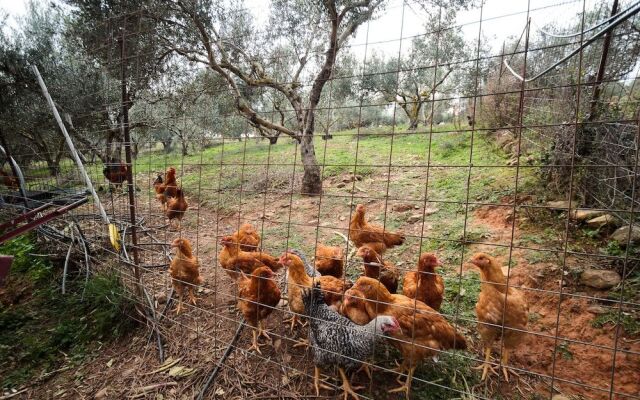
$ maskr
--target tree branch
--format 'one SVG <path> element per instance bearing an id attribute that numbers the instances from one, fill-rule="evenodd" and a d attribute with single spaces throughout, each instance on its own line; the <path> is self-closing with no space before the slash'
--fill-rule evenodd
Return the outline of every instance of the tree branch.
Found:
<path id="1" fill-rule="evenodd" d="M 219 39 L 215 42 L 218 49 L 222 53 L 222 58 L 225 63 L 224 67 L 216 61 L 213 49 L 211 46 L 212 41 L 204 25 L 198 16 L 185 5 L 183 1 L 179 1 L 178 4 L 183 11 L 188 14 L 194 23 L 201 37 L 201 41 L 206 50 L 209 67 L 220 75 L 225 80 L 232 91 L 235 98 L 235 106 L 244 118 L 255 124 L 259 124 L 266 128 L 275 130 L 293 137 L 298 137 L 297 133 L 283 126 L 274 124 L 269 121 L 262 118 L 249 106 L 247 101 L 242 95 L 236 83 L 227 71 L 233 73 L 241 79 L 247 81 L 243 78 L 248 78 L 249 81 L 253 81 L 239 70 L 224 61 L 226 56 L 223 47 L 219 41 Z M 264 81 L 262 85 L 252 85 L 255 86 L 268 86 L 277 89 L 276 86 L 267 85 Z"/>

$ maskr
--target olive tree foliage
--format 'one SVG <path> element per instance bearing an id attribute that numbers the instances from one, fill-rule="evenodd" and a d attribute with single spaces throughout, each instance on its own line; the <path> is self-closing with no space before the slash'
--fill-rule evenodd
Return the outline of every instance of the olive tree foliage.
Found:
<path id="1" fill-rule="evenodd" d="M 339 54 L 360 26 L 385 10 L 388 0 L 273 0 L 270 4 L 270 14 L 264 29 L 254 26 L 251 12 L 243 2 L 228 1 L 211 4 L 203 1 L 177 0 L 169 5 L 172 9 L 170 18 L 158 17 L 160 37 L 167 50 L 195 63 L 203 64 L 223 78 L 234 101 L 236 110 L 261 135 L 272 138 L 282 134 L 292 137 L 300 143 L 301 158 L 304 168 L 301 192 L 312 195 L 322 193 L 322 182 L 314 148 L 314 135 L 316 128 L 316 116 L 325 86 L 331 77 Z M 274 102 L 267 110 L 258 108 L 243 93 L 241 85 L 269 93 Z M 445 1 L 447 6 L 458 7 L 466 2 L 462 0 Z M 276 106 L 283 112 L 275 119 Z M 432 1 L 418 1 L 427 7 Z M 277 105 L 280 100 L 287 105 Z"/>
<path id="2" fill-rule="evenodd" d="M 169 8 L 167 2 L 158 0 L 131 1 L 127 0 L 64 0 L 71 8 L 71 17 L 68 23 L 69 35 L 73 37 L 78 48 L 82 52 L 95 64 L 99 65 L 112 82 L 103 90 L 114 90 L 118 96 L 114 101 L 105 103 L 101 111 L 105 128 L 95 134 L 103 150 L 101 156 L 107 160 L 114 156 L 119 159 L 123 141 L 122 128 L 124 113 L 129 111 L 136 103 L 140 94 L 154 84 L 165 71 L 167 53 L 158 41 L 155 32 L 155 21 L 146 10 L 153 10 L 154 17 L 167 15 Z M 134 139 L 145 136 L 145 132 L 135 132 L 147 128 L 145 121 L 130 120 L 128 126 Z M 121 88 L 123 81 L 126 89 L 123 99 Z M 138 147 L 134 142 L 134 151 Z"/>
<path id="3" fill-rule="evenodd" d="M 222 137 L 222 132 L 233 138 L 240 138 L 249 131 L 246 122 L 239 120 L 229 96 L 225 95 L 227 88 L 217 75 L 208 70 L 200 70 L 196 73 L 184 74 L 172 74 L 141 93 L 136 103 L 131 110 L 131 117 L 144 126 L 137 131 L 139 140 L 154 143 L 161 142 L 166 152 L 170 152 L 175 144 L 179 144 L 182 155 L 188 155 L 190 147 L 195 151 Z"/>
<path id="4" fill-rule="evenodd" d="M 323 139 L 329 139 L 332 137 L 330 132 L 337 129 L 351 128 L 357 125 L 360 114 L 359 100 L 360 94 L 357 87 L 357 82 L 359 78 L 360 66 L 353 54 L 345 50 L 337 59 L 331 78 L 322 94 L 318 108 L 318 115 L 316 120 L 321 130 Z"/>
<path id="5" fill-rule="evenodd" d="M 113 92 L 102 89 L 110 83 L 107 75 L 78 50 L 66 29 L 67 16 L 63 10 L 52 5 L 29 1 L 26 15 L 12 32 L 2 32 L 0 38 L 0 117 L 3 122 L 1 132 L 15 156 L 24 155 L 21 163 L 28 164 L 33 161 L 44 161 L 52 175 L 59 173 L 61 160 L 66 156 L 66 145 L 49 107 L 44 98 L 31 67 L 37 66 L 46 83 L 67 128 L 84 159 L 93 158 L 96 144 L 89 133 L 99 130 L 104 122 L 100 113 L 104 104 L 114 101 Z"/>
<path id="6" fill-rule="evenodd" d="M 361 87 L 372 96 L 389 103 L 394 103 L 403 110 L 409 122 L 409 130 L 415 130 L 424 114 L 428 119 L 432 113 L 425 110 L 426 104 L 435 100 L 437 93 L 455 92 L 458 81 L 453 73 L 461 69 L 460 62 L 469 58 L 470 54 L 460 29 L 455 26 L 456 9 L 442 9 L 429 14 L 424 28 L 426 33 L 413 39 L 406 55 L 388 57 L 378 54 L 373 55 L 362 80 Z"/>

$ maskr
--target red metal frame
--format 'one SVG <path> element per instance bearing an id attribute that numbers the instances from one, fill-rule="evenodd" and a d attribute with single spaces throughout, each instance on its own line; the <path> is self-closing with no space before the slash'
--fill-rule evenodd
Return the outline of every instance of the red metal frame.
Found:
<path id="1" fill-rule="evenodd" d="M 52 203 L 48 203 L 37 208 L 20 215 L 0 225 L 0 231 L 3 231 L 11 227 L 16 226 L 20 222 L 31 217 L 32 216 L 49 208 L 54 205 Z"/>
<path id="2" fill-rule="evenodd" d="M 88 201 L 88 198 L 83 198 L 75 202 L 57 209 L 46 215 L 40 218 L 27 223 L 11 231 L 5 233 L 0 236 L 0 245 L 6 241 L 28 232 L 37 227 L 67 212 L 80 206 Z M 2 227 L 7 226 L 15 226 L 19 221 L 29 217 L 31 215 L 50 207 L 53 203 L 49 203 L 18 217 L 2 225 Z"/>

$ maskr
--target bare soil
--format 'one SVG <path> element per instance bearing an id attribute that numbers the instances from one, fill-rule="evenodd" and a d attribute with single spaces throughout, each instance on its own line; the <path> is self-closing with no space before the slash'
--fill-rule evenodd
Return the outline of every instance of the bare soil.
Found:
<path id="1" fill-rule="evenodd" d="M 115 343 L 104 346 L 86 362 L 48 377 L 14 398 L 122 399 L 127 398 L 168 399 L 191 399 L 196 396 L 204 381 L 232 340 L 240 319 L 235 309 L 236 293 L 233 281 L 217 266 L 218 238 L 234 230 L 240 222 L 251 221 L 262 231 L 264 249 L 276 255 L 295 244 L 288 239 L 293 230 L 307 248 L 313 248 L 316 241 L 340 243 L 341 239 L 332 232 L 347 233 L 351 201 L 357 202 L 361 192 L 350 193 L 351 183 L 339 191 L 334 182 L 326 182 L 328 192 L 341 193 L 344 197 L 303 198 L 273 194 L 241 197 L 242 212 L 216 213 L 212 207 L 199 205 L 195 198 L 188 198 L 190 206 L 180 232 L 166 230 L 160 208 L 151 195 L 138 194 L 138 211 L 150 233 L 161 242 L 168 243 L 180 235 L 192 241 L 200 259 L 205 283 L 198 293 L 198 306 L 186 305 L 186 311 L 176 317 L 172 304 L 158 326 L 163 335 L 165 356 L 178 361 L 175 365 L 195 369 L 194 374 L 181 378 L 171 377 L 167 371 L 153 372 L 161 366 L 155 341 L 149 329 L 143 328 Z M 594 301 L 574 295 L 605 296 L 567 283 L 560 303 L 559 291 L 564 269 L 553 262 L 528 263 L 525 250 L 514 249 L 512 256 L 517 265 L 509 270 L 509 282 L 525 291 L 532 316 L 526 341 L 512 356 L 509 365 L 519 370 L 520 378 L 507 382 L 494 376 L 488 383 L 471 388 L 480 398 L 495 398 L 498 392 L 507 398 L 533 398 L 537 394 L 559 393 L 593 399 L 608 399 L 612 382 L 616 400 L 640 394 L 640 340 L 610 326 L 596 328 L 592 326 L 595 315 L 586 310 Z M 244 328 L 232 352 L 205 398 L 244 399 L 316 397 L 312 385 L 313 366 L 310 353 L 292 345 L 306 335 L 302 327 L 292 332 L 281 322 L 286 316 L 286 306 L 281 305 L 266 321 L 272 338 L 271 345 L 262 348 L 262 355 L 247 351 L 251 338 L 250 327 Z M 511 205 L 504 199 L 504 207 L 480 207 L 470 214 L 469 225 L 489 230 L 487 243 L 507 245 L 522 235 L 519 216 L 512 226 Z M 172 287 L 164 266 L 156 267 L 167 263 L 163 246 L 141 246 L 142 270 L 145 287 L 154 300 L 157 314 L 167 308 L 164 300 Z M 404 223 L 401 229 L 414 238 L 409 245 L 387 255 L 402 269 L 413 269 L 420 244 L 419 236 L 433 234 L 430 224 Z M 361 394 L 374 398 L 403 398 L 400 394 L 386 395 L 386 390 L 396 386 L 395 375 L 375 369 L 372 381 L 360 373 L 353 382 L 368 387 Z M 386 211 L 391 215 L 392 204 L 382 199 L 366 201 L 369 215 L 378 218 Z M 380 190 L 383 180 L 366 179 L 356 184 L 365 191 Z M 476 332 L 469 330 L 472 347 L 469 354 L 479 360 L 482 356 Z M 117 196 L 111 207 L 124 216 L 127 210 L 124 196 Z M 496 246 L 473 244 L 465 255 L 475 251 L 495 252 Z M 127 268 L 123 278 L 132 284 L 132 271 Z M 353 262 L 348 273 L 357 275 L 357 262 Z M 150 236 L 142 234 L 141 243 L 151 243 Z M 508 248 L 499 256 L 507 264 Z M 340 394 L 323 391 L 321 398 Z M 387 356 L 384 367 L 394 367 Z M 570 259 L 565 267 L 581 261 Z M 465 267 L 463 274 L 476 274 Z M 493 356 L 499 358 L 497 345 Z M 414 392 L 414 398 L 424 398 Z M 461 396 L 452 392 L 451 398 Z"/>

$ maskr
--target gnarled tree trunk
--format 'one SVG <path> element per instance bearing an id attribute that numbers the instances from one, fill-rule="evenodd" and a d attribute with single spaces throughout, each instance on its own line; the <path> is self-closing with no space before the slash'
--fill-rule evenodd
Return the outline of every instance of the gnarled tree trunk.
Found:
<path id="1" fill-rule="evenodd" d="M 322 183 L 320 171 L 315 154 L 313 142 L 313 134 L 306 134 L 302 136 L 300 144 L 301 159 L 303 163 L 304 171 L 301 191 L 303 195 L 316 195 L 322 193 Z"/>

